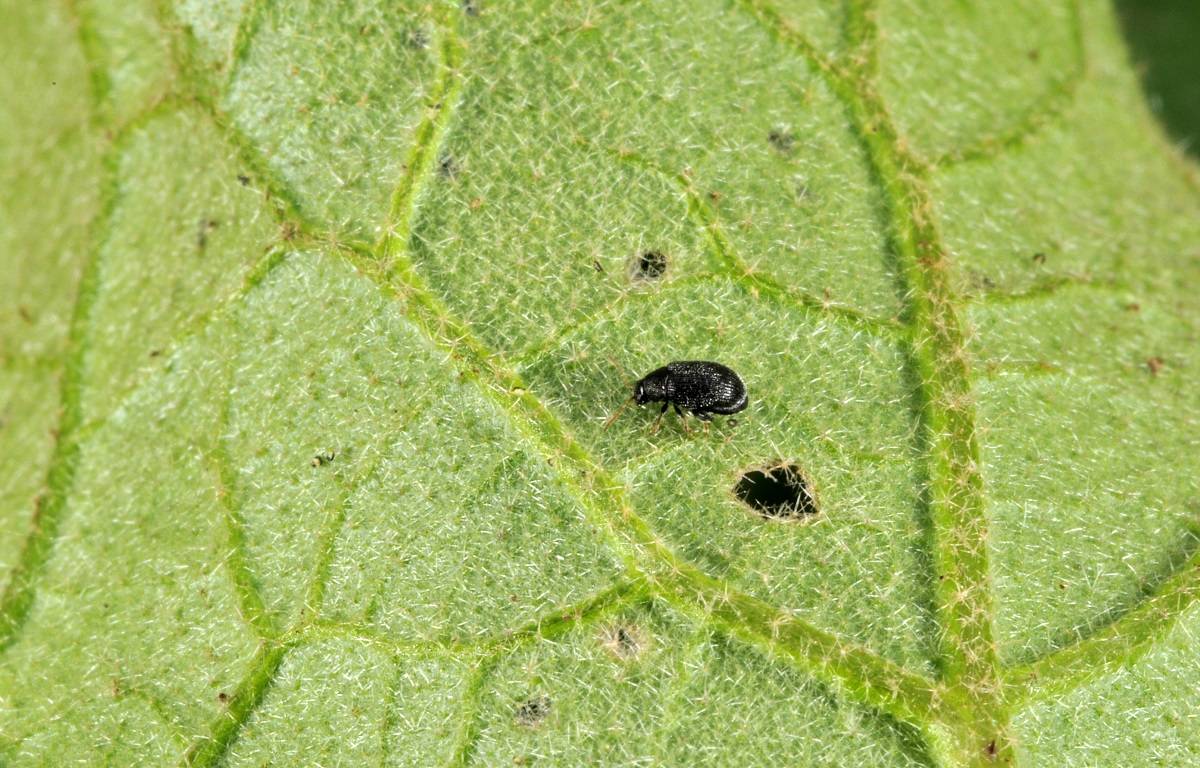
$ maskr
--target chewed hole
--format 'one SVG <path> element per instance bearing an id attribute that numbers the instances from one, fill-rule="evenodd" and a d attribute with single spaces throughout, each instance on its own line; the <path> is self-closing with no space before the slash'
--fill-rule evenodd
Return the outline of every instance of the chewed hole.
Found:
<path id="1" fill-rule="evenodd" d="M 548 696 L 543 695 L 528 699 L 517 706 L 514 712 L 514 718 L 519 725 L 526 727 L 535 727 L 545 720 L 551 709 L 551 702 Z"/>
<path id="2" fill-rule="evenodd" d="M 657 250 L 650 250 L 640 253 L 633 261 L 632 268 L 633 276 L 638 279 L 651 280 L 660 278 L 666 273 L 668 266 L 668 259 L 665 253 Z"/>
<path id="3" fill-rule="evenodd" d="M 743 474 L 734 488 L 734 495 L 764 517 L 773 520 L 801 520 L 816 514 L 818 510 L 816 498 L 810 482 L 799 467 L 788 463 L 767 469 L 750 470 Z"/>

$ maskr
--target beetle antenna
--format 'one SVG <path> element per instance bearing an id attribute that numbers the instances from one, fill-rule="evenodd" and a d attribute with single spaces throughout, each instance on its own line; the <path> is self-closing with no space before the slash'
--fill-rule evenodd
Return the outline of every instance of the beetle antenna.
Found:
<path id="1" fill-rule="evenodd" d="M 625 408 L 635 399 L 632 395 L 631 397 L 624 401 L 603 425 L 603 429 L 607 429 L 616 419 Z"/>

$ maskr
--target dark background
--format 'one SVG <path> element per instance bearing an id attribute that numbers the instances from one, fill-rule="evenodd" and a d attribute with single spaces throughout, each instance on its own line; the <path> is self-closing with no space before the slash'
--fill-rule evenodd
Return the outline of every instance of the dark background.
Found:
<path id="1" fill-rule="evenodd" d="M 1194 158 L 1200 159 L 1200 0 L 1114 0 L 1133 62 L 1138 69 L 1149 104 L 1165 125 L 1167 132 Z"/>

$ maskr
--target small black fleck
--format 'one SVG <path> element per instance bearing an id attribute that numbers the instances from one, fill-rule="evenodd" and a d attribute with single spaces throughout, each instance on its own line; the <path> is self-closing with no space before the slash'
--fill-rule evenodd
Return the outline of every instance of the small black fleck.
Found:
<path id="1" fill-rule="evenodd" d="M 313 457 L 310 464 L 314 467 L 323 466 L 332 462 L 336 456 L 336 452 L 332 451 L 328 451 L 317 454 Z"/>
<path id="2" fill-rule="evenodd" d="M 239 183 L 243 186 L 248 186 L 251 180 L 249 176 L 244 174 L 238 174 L 236 178 Z"/>
<path id="3" fill-rule="evenodd" d="M 791 152 L 795 145 L 795 135 L 789 130 L 783 127 L 777 127 L 768 132 L 768 139 L 771 145 L 777 150 L 784 153 Z"/>
<path id="4" fill-rule="evenodd" d="M 1037 264 L 1041 265 L 1045 264 L 1047 260 L 1047 255 L 1043 252 L 1038 252 L 1033 255 L 1032 260 Z"/>
<path id="5" fill-rule="evenodd" d="M 542 723 L 550 713 L 551 707 L 551 701 L 548 696 L 543 695 L 528 699 L 517 706 L 514 713 L 514 718 L 519 725 L 530 728 L 535 727 Z"/>
<path id="6" fill-rule="evenodd" d="M 480 14 L 480 0 L 461 0 L 461 7 L 464 13 L 468 16 L 475 17 Z"/>
<path id="7" fill-rule="evenodd" d="M 219 702 L 223 703 L 227 703 L 230 698 L 227 692 L 222 691 L 217 694 L 217 698 Z"/>
<path id="8" fill-rule="evenodd" d="M 657 250 L 649 250 L 641 253 L 634 259 L 633 272 L 635 279 L 652 280 L 660 278 L 666 273 L 668 266 L 668 259 L 665 253 Z"/>
<path id="9" fill-rule="evenodd" d="M 441 158 L 438 167 L 438 173 L 444 178 L 448 178 L 453 179 L 458 175 L 460 168 L 456 160 L 451 155 L 446 155 Z"/>
<path id="10" fill-rule="evenodd" d="M 598 273 L 604 273 L 604 268 L 599 260 L 594 259 L 592 263 L 593 269 Z"/>
<path id="11" fill-rule="evenodd" d="M 816 498 L 810 483 L 798 466 L 790 464 L 780 464 L 770 468 L 751 470 L 743 474 L 734 488 L 734 493 L 738 498 L 767 519 L 786 521 L 802 520 L 816 514 L 818 510 Z"/>

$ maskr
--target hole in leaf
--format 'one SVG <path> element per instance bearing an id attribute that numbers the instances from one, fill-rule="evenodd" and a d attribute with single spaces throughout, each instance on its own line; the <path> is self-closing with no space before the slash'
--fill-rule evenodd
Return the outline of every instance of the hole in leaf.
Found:
<path id="1" fill-rule="evenodd" d="M 528 699 L 517 706 L 514 713 L 514 718 L 519 725 L 526 727 L 534 727 L 540 724 L 550 714 L 551 702 L 548 696 L 543 695 Z"/>
<path id="2" fill-rule="evenodd" d="M 776 520 L 800 520 L 816 514 L 818 510 L 815 494 L 809 481 L 799 467 L 788 463 L 767 469 L 751 470 L 744 473 L 734 488 L 735 496 L 766 518 Z"/>
<path id="3" fill-rule="evenodd" d="M 633 278 L 645 280 L 654 280 L 662 277 L 668 269 L 668 259 L 665 253 L 655 250 L 641 252 L 634 260 L 632 266 Z"/>

